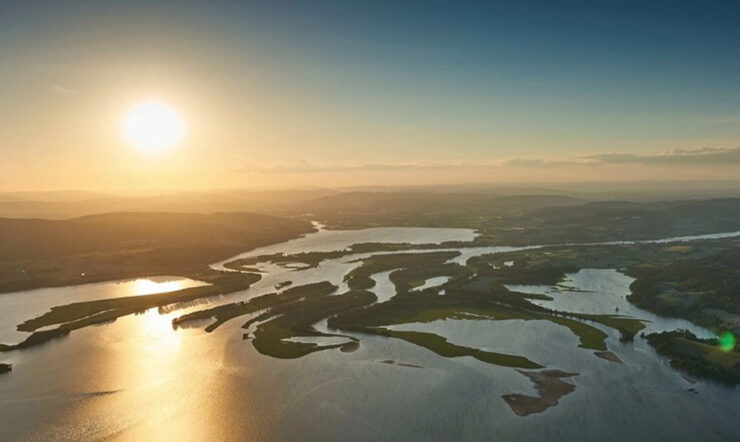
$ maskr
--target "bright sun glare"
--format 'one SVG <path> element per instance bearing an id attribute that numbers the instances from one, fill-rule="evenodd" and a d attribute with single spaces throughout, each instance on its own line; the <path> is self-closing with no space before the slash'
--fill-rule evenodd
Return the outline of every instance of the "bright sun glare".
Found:
<path id="1" fill-rule="evenodd" d="M 185 129 L 184 123 L 175 109 L 163 103 L 156 101 L 147 101 L 138 104 L 129 109 L 123 121 L 123 132 L 126 138 L 137 147 L 148 152 L 160 152 L 174 146 L 183 136 Z"/>

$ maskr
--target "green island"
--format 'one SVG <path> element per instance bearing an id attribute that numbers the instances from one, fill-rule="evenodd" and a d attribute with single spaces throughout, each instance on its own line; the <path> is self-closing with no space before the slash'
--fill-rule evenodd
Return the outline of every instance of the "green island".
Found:
<path id="1" fill-rule="evenodd" d="M 240 271 L 254 269 L 255 265 L 262 263 L 269 263 L 283 265 L 302 265 L 306 268 L 315 268 L 323 261 L 360 254 L 380 252 L 398 252 L 402 251 L 447 248 L 458 246 L 471 246 L 476 243 L 447 242 L 440 244 L 383 243 L 362 243 L 354 244 L 343 250 L 308 252 L 290 254 L 278 253 L 266 255 L 260 255 L 236 259 L 223 264 L 227 268 Z"/>
<path id="2" fill-rule="evenodd" d="M 260 296 L 247 301 L 236 302 L 198 311 L 181 316 L 173 320 L 173 325 L 179 325 L 188 321 L 208 319 L 215 320 L 205 330 L 211 332 L 230 319 L 260 311 L 286 305 L 294 304 L 311 296 L 327 295 L 333 293 L 337 287 L 327 282 L 319 282 L 314 284 L 292 287 L 279 293 L 273 293 Z"/>
<path id="3" fill-rule="evenodd" d="M 70 334 L 70 330 L 65 328 L 60 327 L 54 329 L 35 332 L 29 335 L 22 341 L 16 344 L 0 344 L 0 351 L 4 352 L 24 349 L 36 346 L 55 339 L 64 337 Z"/>
<path id="4" fill-rule="evenodd" d="M 220 306 L 191 313 L 175 319 L 173 323 L 178 325 L 191 320 L 214 319 L 205 329 L 211 331 L 235 317 L 260 313 L 243 324 L 243 328 L 256 327 L 251 337 L 255 348 L 262 353 L 281 358 L 293 358 L 302 356 L 310 352 L 342 347 L 343 343 L 327 346 L 289 341 L 292 337 L 311 336 L 348 336 L 316 332 L 310 325 L 328 318 L 328 328 L 344 332 L 379 335 L 400 339 L 425 348 L 445 357 L 470 356 L 484 362 L 510 367 L 539 368 L 543 366 L 521 356 L 496 353 L 456 345 L 432 333 L 404 332 L 388 329 L 389 325 L 447 319 L 502 320 L 510 319 L 547 320 L 567 328 L 579 338 L 582 348 L 605 352 L 607 334 L 579 319 L 600 322 L 615 327 L 622 324 L 615 319 L 586 316 L 569 318 L 529 303 L 522 297 L 499 286 L 497 290 L 484 293 L 469 292 L 457 286 L 465 283 L 472 273 L 463 266 L 445 264 L 460 253 L 453 251 L 416 253 L 380 254 L 361 259 L 361 264 L 344 277 L 351 291 L 338 295 L 331 293 L 337 288 L 326 282 L 293 287 L 282 292 L 265 295 L 247 301 Z M 391 300 L 378 304 L 374 295 L 368 291 L 374 286 L 373 275 L 384 271 L 397 270 L 396 283 L 408 283 L 409 278 L 419 280 L 419 275 L 434 276 L 430 270 L 440 270 L 454 276 L 446 285 L 448 292 L 445 296 L 430 296 L 423 292 L 401 291 Z M 348 342 L 358 340 L 348 337 Z"/>
<path id="5" fill-rule="evenodd" d="M 167 310 L 179 303 L 242 291 L 261 279 L 260 264 L 271 263 L 287 267 L 316 268 L 324 261 L 342 259 L 354 266 L 343 277 L 348 289 L 340 294 L 337 287 L 326 280 L 297 286 L 288 281 L 277 282 L 273 293 L 181 315 L 173 320 L 173 327 L 195 320 L 210 320 L 204 329 L 209 333 L 232 319 L 244 317 L 244 335 L 259 353 L 287 360 L 326 350 L 354 351 L 361 343 L 362 334 L 402 340 L 447 358 L 469 357 L 485 363 L 528 370 L 545 368 L 523 355 L 501 353 L 457 344 L 435 333 L 395 330 L 396 325 L 448 320 L 505 321 L 546 321 L 569 330 L 578 340 L 578 346 L 609 362 L 622 362 L 607 346 L 607 328 L 618 331 L 624 343 L 633 340 L 646 326 L 640 319 L 614 314 L 587 314 L 549 309 L 531 302 L 548 296 L 513 292 L 507 286 L 521 284 L 556 285 L 568 274 L 583 268 L 616 268 L 635 279 L 629 301 L 654 313 L 688 319 L 716 331 L 737 331 L 738 306 L 735 292 L 740 276 L 736 268 L 740 239 L 710 239 L 689 243 L 629 243 L 583 244 L 587 242 L 698 234 L 709 231 L 730 230 L 740 222 L 740 199 L 660 203 L 584 202 L 570 198 L 529 196 L 518 198 L 463 198 L 454 210 L 442 203 L 439 214 L 417 218 L 408 210 L 400 217 L 386 218 L 394 210 L 383 210 L 367 218 L 375 227 L 398 221 L 401 225 L 470 227 L 478 230 L 478 236 L 470 241 L 435 244 L 386 243 L 358 243 L 341 250 L 291 254 L 279 253 L 232 260 L 225 265 L 231 272 L 219 272 L 206 266 L 248 249 L 285 240 L 313 231 L 308 221 L 243 214 L 186 215 L 164 214 L 127 214 L 110 226 L 111 217 L 85 217 L 33 228 L 64 229 L 83 235 L 82 223 L 91 229 L 90 239 L 76 245 L 61 243 L 51 247 L 32 247 L 11 264 L 17 266 L 50 265 L 50 277 L 60 284 L 106 278 L 105 273 L 76 273 L 100 261 L 106 269 L 126 269 L 120 275 L 144 275 L 153 270 L 191 277 L 209 284 L 169 293 L 59 305 L 18 325 L 18 330 L 31 333 L 22 343 L 0 346 L 1 351 L 23 349 L 64 336 L 81 327 L 113 321 L 119 317 L 156 307 Z M 718 345 L 684 335 L 659 338 L 652 335 L 646 338 L 657 351 L 670 356 L 674 366 L 701 376 L 724 380 L 734 377 L 733 353 L 709 351 Z M 27 272 L 8 273 L 8 260 L 0 268 L 0 288 L 49 286 L 43 271 L 33 280 Z M 527 245 L 524 249 L 474 256 L 464 263 L 453 262 L 463 248 L 498 244 Z M 387 272 L 396 295 L 381 303 L 374 293 L 376 275 Z M 348 218 L 332 219 L 319 211 L 317 217 L 328 224 L 343 227 L 359 227 Z M 94 238 L 107 229 L 124 232 L 113 246 Z M 418 290 L 428 279 L 445 277 L 435 289 Z M 159 227 L 125 230 L 120 225 L 140 225 L 145 220 Z M 486 218 L 489 208 L 481 202 L 491 201 L 501 215 Z M 510 405 L 536 402 L 515 395 L 509 397 Z M 179 225 L 171 234 L 156 230 L 169 222 Z M 665 218 L 666 214 L 687 215 L 678 222 Z M 220 233 L 198 237 L 203 228 Z M 722 206 L 726 217 L 714 218 Z M 192 239 L 180 247 L 183 234 Z M 118 267 L 106 265 L 106 258 L 118 263 Z M 327 331 L 316 325 L 325 321 Z M 238 227 L 251 220 L 250 228 Z M 696 369 L 703 364 L 712 369 Z"/>
<path id="6" fill-rule="evenodd" d="M 375 286 L 375 281 L 372 280 L 371 276 L 378 273 L 398 269 L 414 268 L 418 272 L 420 269 L 443 265 L 447 261 L 460 255 L 458 251 L 444 251 L 440 252 L 412 253 L 381 254 L 372 256 L 356 262 L 362 262 L 361 266 L 355 268 L 346 274 L 344 278 L 350 288 L 358 290 L 369 289 Z"/>
<path id="7" fill-rule="evenodd" d="M 287 255 L 280 253 L 269 255 L 262 255 L 251 257 L 237 259 L 224 264 L 224 267 L 234 270 L 242 271 L 246 269 L 254 269 L 254 266 L 260 263 L 270 263 L 283 265 L 292 264 L 301 264 L 313 269 L 318 266 L 320 262 L 329 259 L 334 259 L 351 254 L 349 251 L 335 251 L 333 252 L 311 252 Z"/>
<path id="8" fill-rule="evenodd" d="M 740 256 L 740 239 L 730 238 L 719 240 L 706 240 L 684 244 L 624 244 L 589 246 L 562 246 L 474 257 L 468 264 L 476 269 L 478 276 L 488 283 L 527 284 L 555 284 L 567 273 L 583 268 L 617 268 L 634 278 L 628 300 L 639 307 L 659 315 L 686 319 L 708 328 L 718 335 L 728 332 L 736 336 L 740 331 L 738 297 L 736 288 L 740 286 L 740 272 L 735 264 Z M 672 333 L 648 336 L 648 341 L 659 353 L 671 356 L 672 366 L 696 375 L 726 382 L 737 377 L 737 368 L 731 362 L 732 356 L 719 351 L 717 342 L 706 342 L 686 333 Z M 645 326 L 635 319 L 606 315 L 576 315 L 583 319 L 591 320 L 620 330 L 624 341 L 631 339 Z M 514 261 L 516 265 L 509 267 L 501 264 L 506 261 Z"/>
<path id="9" fill-rule="evenodd" d="M 400 331 L 385 329 L 374 329 L 372 332 L 378 335 L 397 338 L 427 349 L 441 356 L 448 358 L 467 356 L 472 357 L 482 362 L 506 367 L 510 367 L 534 369 L 543 368 L 543 366 L 524 357 L 520 356 L 487 351 L 482 350 L 475 348 L 452 344 L 445 338 L 432 333 L 428 333 L 408 331 Z"/>
<path id="10" fill-rule="evenodd" d="M 12 365 L 10 364 L 0 363 L 0 374 L 2 374 L 7 373 L 12 371 Z"/>
<path id="11" fill-rule="evenodd" d="M 332 295 L 328 294 L 315 296 L 295 305 L 286 305 L 272 309 L 268 312 L 244 324 L 245 328 L 258 321 L 265 320 L 269 315 L 272 319 L 258 325 L 254 333 L 253 344 L 256 350 L 263 354 L 281 358 L 296 358 L 315 351 L 337 348 L 346 352 L 355 350 L 359 342 L 357 338 L 342 334 L 317 332 L 313 327 L 314 324 L 327 317 L 371 303 L 376 299 L 372 293 L 365 291 L 353 291 L 338 295 Z M 297 337 L 340 337 L 348 339 L 344 343 L 325 345 L 302 342 L 291 342 L 286 339 Z"/>
<path id="12" fill-rule="evenodd" d="M 40 316 L 27 320 L 17 326 L 17 330 L 32 333 L 23 341 L 14 345 L 0 344 L 0 351 L 8 351 L 25 348 L 41 344 L 50 340 L 68 335 L 71 331 L 91 325 L 111 322 L 119 317 L 144 311 L 156 307 L 160 307 L 199 299 L 227 294 L 246 289 L 261 279 L 261 275 L 250 273 L 226 273 L 209 270 L 196 275 L 199 280 L 210 283 L 209 285 L 184 289 L 176 291 L 144 296 L 132 296 L 74 303 L 54 307 Z M 48 330 L 37 330 L 52 326 L 58 327 Z"/>
<path id="13" fill-rule="evenodd" d="M 388 276 L 394 285 L 397 292 L 406 292 L 418 289 L 421 286 L 430 278 L 441 277 L 446 277 L 450 278 L 444 283 L 453 285 L 472 276 L 470 270 L 464 266 L 454 263 L 446 262 L 412 267 L 394 271 Z"/>
<path id="14" fill-rule="evenodd" d="M 721 339 L 700 339 L 689 332 L 680 330 L 676 331 L 650 334 L 645 337 L 658 353 L 668 357 L 672 367 L 682 370 L 692 375 L 711 378 L 734 386 L 740 383 L 740 352 L 733 344 L 723 348 Z"/>

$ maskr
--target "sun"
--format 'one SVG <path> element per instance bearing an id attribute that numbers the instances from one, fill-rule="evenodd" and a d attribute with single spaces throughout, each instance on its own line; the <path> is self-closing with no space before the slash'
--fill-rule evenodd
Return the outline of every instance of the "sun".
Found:
<path id="1" fill-rule="evenodd" d="M 127 140 L 140 149 L 152 153 L 161 152 L 175 146 L 182 138 L 185 131 L 185 126 L 178 112 L 173 108 L 159 101 L 151 100 L 136 104 L 126 112 L 122 127 L 123 133 Z"/>

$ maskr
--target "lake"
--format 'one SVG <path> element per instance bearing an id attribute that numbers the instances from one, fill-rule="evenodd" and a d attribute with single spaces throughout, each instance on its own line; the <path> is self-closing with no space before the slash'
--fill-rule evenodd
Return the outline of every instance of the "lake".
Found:
<path id="1" fill-rule="evenodd" d="M 362 335 L 356 352 L 324 351 L 288 361 L 257 354 L 250 342 L 242 340 L 244 318 L 236 318 L 209 334 L 195 325 L 174 330 L 171 319 L 204 306 L 195 304 L 125 316 L 112 323 L 76 330 L 70 336 L 35 348 L 0 354 L 1 361 L 14 364 L 14 372 L 0 376 L 0 426 L 3 440 L 245 440 L 452 440 L 595 440 L 730 440 L 735 438 L 740 402 L 738 391 L 713 382 L 689 380 L 676 371 L 642 339 L 622 345 L 617 332 L 606 328 L 608 346 L 625 364 L 619 364 L 594 357 L 593 352 L 577 346 L 579 341 L 569 330 L 547 321 L 448 320 L 396 326 L 399 330 L 434 332 L 457 344 L 524 356 L 549 367 L 579 374 L 567 380 L 577 388 L 543 413 L 524 417 L 516 416 L 500 396 L 511 393 L 534 394 L 533 382 L 514 369 L 482 363 L 470 357 L 446 358 L 400 340 Z M 548 294 L 554 301 L 537 301 L 549 307 L 588 312 L 620 313 L 650 320 L 649 327 L 669 329 L 683 324 L 649 314 L 624 301 L 631 278 L 609 269 L 585 269 L 570 275 L 558 286 L 518 286 L 511 289 Z M 18 337 L 13 326 L 56 305 L 82 300 L 150 293 L 201 284 L 188 279 L 168 277 L 84 285 L 0 295 L 0 320 L 4 340 Z M 298 239 L 248 252 L 239 256 L 338 250 L 362 242 L 436 243 L 473 240 L 475 232 L 464 229 L 379 228 L 354 231 L 321 231 Z M 350 261 L 373 254 L 360 254 L 322 262 L 318 267 L 300 270 L 271 264 L 261 281 L 246 291 L 202 301 L 210 306 L 245 299 L 275 290 L 274 285 L 290 280 L 295 285 L 324 280 L 343 286 L 343 276 L 358 264 Z M 393 298 L 395 290 L 386 272 L 374 275 L 379 302 Z M 463 249 L 464 256 L 522 249 L 510 247 Z"/>

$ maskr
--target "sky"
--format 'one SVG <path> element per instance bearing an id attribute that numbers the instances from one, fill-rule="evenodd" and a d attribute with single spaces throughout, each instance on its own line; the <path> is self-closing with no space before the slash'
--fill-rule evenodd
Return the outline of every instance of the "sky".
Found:
<path id="1" fill-rule="evenodd" d="M 0 191 L 74 189 L 107 190 L 227 188 L 570 181 L 740 179 L 740 3 L 732 1 L 502 1 L 498 2 L 202 1 L 0 1 Z M 138 150 L 120 131 L 127 110 L 146 100 L 158 100 L 176 110 L 186 126 L 184 137 L 172 149 L 157 153 Z"/>

